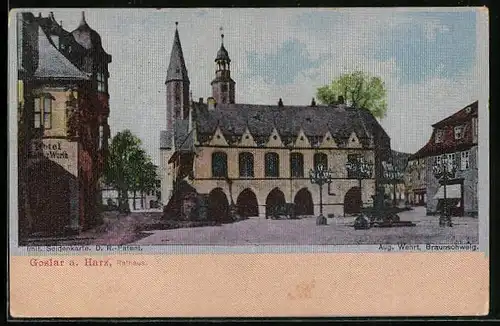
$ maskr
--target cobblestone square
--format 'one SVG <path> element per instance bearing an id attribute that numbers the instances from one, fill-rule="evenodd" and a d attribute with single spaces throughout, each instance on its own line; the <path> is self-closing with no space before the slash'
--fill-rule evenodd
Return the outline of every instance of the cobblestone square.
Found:
<path id="1" fill-rule="evenodd" d="M 413 227 L 373 228 L 366 230 L 354 230 L 353 225 L 354 217 L 329 219 L 327 226 L 316 226 L 314 217 L 297 220 L 250 219 L 239 222 L 217 226 L 175 229 L 169 230 L 152 231 L 150 235 L 134 243 L 140 245 L 248 245 L 252 244 L 263 245 L 344 245 L 397 244 L 404 243 L 408 244 L 445 243 L 467 242 L 478 243 L 478 218 L 458 217 L 453 218 L 454 227 L 438 227 L 438 216 L 425 216 L 425 207 L 417 207 L 411 211 L 399 213 L 401 220 L 413 221 L 417 225 Z"/>

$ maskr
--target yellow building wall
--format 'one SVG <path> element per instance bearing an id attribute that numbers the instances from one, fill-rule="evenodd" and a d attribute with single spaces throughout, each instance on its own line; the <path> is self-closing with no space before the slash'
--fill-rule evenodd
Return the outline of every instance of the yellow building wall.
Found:
<path id="1" fill-rule="evenodd" d="M 54 100 L 52 101 L 51 128 L 44 130 L 44 137 L 67 137 L 67 108 L 66 101 L 69 100 L 69 91 L 67 91 L 62 88 L 43 88 L 38 91 L 45 93 L 49 93 L 53 96 Z M 73 94 L 77 95 L 75 91 Z"/>
<path id="2" fill-rule="evenodd" d="M 359 181 L 351 179 L 342 179 L 347 177 L 346 165 L 348 154 L 362 154 L 367 161 L 374 162 L 374 152 L 369 150 L 349 149 L 330 149 L 326 148 L 314 149 L 283 149 L 223 147 L 197 147 L 197 156 L 194 162 L 194 180 L 192 184 L 199 193 L 207 193 L 216 188 L 222 188 L 229 202 L 231 199 L 236 203 L 239 194 L 245 189 L 249 188 L 255 193 L 259 206 L 259 215 L 264 216 L 267 195 L 274 189 L 278 188 L 282 191 L 287 202 L 293 202 L 296 194 L 301 189 L 306 188 L 310 191 L 314 205 L 314 213 L 319 215 L 319 186 L 311 183 L 308 177 L 309 171 L 313 166 L 313 158 L 315 153 L 325 153 L 328 158 L 328 168 L 332 169 L 334 179 L 330 187 L 330 192 L 336 195 L 328 195 L 328 185 L 323 185 L 323 214 L 333 214 L 337 216 L 343 215 L 343 204 L 346 193 L 353 187 L 359 186 Z M 228 176 L 232 181 L 231 188 L 225 180 L 212 179 L 212 166 L 211 162 L 212 152 L 226 152 L 228 160 Z M 254 156 L 254 178 L 239 179 L 239 166 L 238 157 L 240 152 L 251 152 Z M 279 156 L 280 178 L 265 178 L 264 155 L 268 152 L 276 152 Z M 304 158 L 304 179 L 290 178 L 290 154 L 296 152 L 302 153 Z M 371 196 L 375 194 L 375 179 L 362 180 L 362 200 L 365 205 L 373 205 L 373 200 Z"/>

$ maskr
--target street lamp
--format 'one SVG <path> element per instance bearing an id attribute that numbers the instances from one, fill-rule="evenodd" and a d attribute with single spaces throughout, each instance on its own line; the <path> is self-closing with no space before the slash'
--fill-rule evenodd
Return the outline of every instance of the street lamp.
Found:
<path id="1" fill-rule="evenodd" d="M 360 158 L 353 161 L 346 162 L 346 168 L 348 172 L 348 177 L 356 179 L 359 181 L 359 187 L 361 191 L 362 179 L 367 179 L 371 177 L 373 172 L 373 162 L 366 162 L 364 159 Z"/>
<path id="2" fill-rule="evenodd" d="M 442 226 L 452 226 L 451 213 L 448 206 L 447 201 L 447 192 L 446 187 L 449 180 L 454 178 L 457 170 L 455 163 L 452 159 L 450 163 L 445 155 L 440 163 L 436 162 L 433 167 L 433 173 L 439 183 L 443 185 L 443 207 L 440 212 L 439 225 Z"/>
<path id="3" fill-rule="evenodd" d="M 332 183 L 333 175 L 332 170 L 327 168 L 321 164 L 310 170 L 309 175 L 310 182 L 319 186 L 320 194 L 320 214 L 317 219 L 317 224 L 326 224 L 326 219 L 323 215 L 323 206 L 322 193 L 323 185 Z"/>

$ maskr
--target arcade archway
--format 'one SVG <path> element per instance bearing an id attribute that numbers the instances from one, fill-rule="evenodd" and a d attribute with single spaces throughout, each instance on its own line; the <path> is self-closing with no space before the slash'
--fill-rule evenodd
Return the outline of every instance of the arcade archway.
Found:
<path id="1" fill-rule="evenodd" d="M 221 188 L 214 188 L 209 194 L 208 199 L 208 203 L 207 216 L 209 220 L 224 222 L 229 220 L 229 205 L 227 197 Z"/>
<path id="2" fill-rule="evenodd" d="M 257 216 L 259 215 L 258 208 L 258 203 L 257 198 L 255 194 L 252 190 L 247 188 L 247 189 L 243 190 L 238 197 L 236 202 L 237 206 L 237 212 L 239 216 L 246 217 Z"/>
<path id="3" fill-rule="evenodd" d="M 268 195 L 266 199 L 266 217 L 272 216 L 280 210 L 284 209 L 286 202 L 285 197 L 282 191 L 278 188 L 274 188 Z"/>
<path id="4" fill-rule="evenodd" d="M 307 188 L 301 188 L 303 189 L 299 190 L 295 196 L 294 200 L 295 208 L 296 215 L 314 215 L 314 208 L 313 203 L 312 196 L 310 192 Z"/>
<path id="5" fill-rule="evenodd" d="M 361 192 L 360 188 L 358 187 L 352 187 L 346 194 L 344 198 L 344 214 L 356 214 L 361 212 L 362 205 Z"/>

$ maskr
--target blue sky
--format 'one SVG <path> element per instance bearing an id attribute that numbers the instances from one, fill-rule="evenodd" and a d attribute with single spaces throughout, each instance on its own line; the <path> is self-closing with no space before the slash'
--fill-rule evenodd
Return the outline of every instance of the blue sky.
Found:
<path id="1" fill-rule="evenodd" d="M 232 76 L 236 83 L 236 103 L 274 104 L 282 97 L 285 104 L 308 105 L 317 88 L 329 83 L 340 74 L 358 69 L 380 77 L 385 81 L 388 94 L 388 116 L 380 121 L 389 135 L 394 149 L 413 153 L 426 143 L 432 130 L 430 125 L 478 99 L 480 95 L 479 70 L 487 68 L 487 62 L 479 60 L 477 35 L 478 9 L 464 7 L 461 11 L 431 12 L 370 8 L 353 10 L 276 8 L 256 9 L 205 9 L 127 9 L 85 10 L 87 23 L 101 35 L 104 49 L 114 57 L 110 67 L 110 123 L 113 134 L 124 129 L 130 129 L 140 137 L 155 162 L 159 163 L 159 132 L 165 128 L 165 79 L 175 27 L 175 21 L 179 21 L 179 30 L 194 99 L 211 96 L 210 82 L 213 78 L 215 68 L 214 59 L 220 44 L 220 27 L 224 27 L 225 45 L 232 60 Z M 41 12 L 45 17 L 52 10 L 57 21 L 63 20 L 63 27 L 71 31 L 77 27 L 81 16 L 81 9 L 37 10 L 33 13 Z"/>

